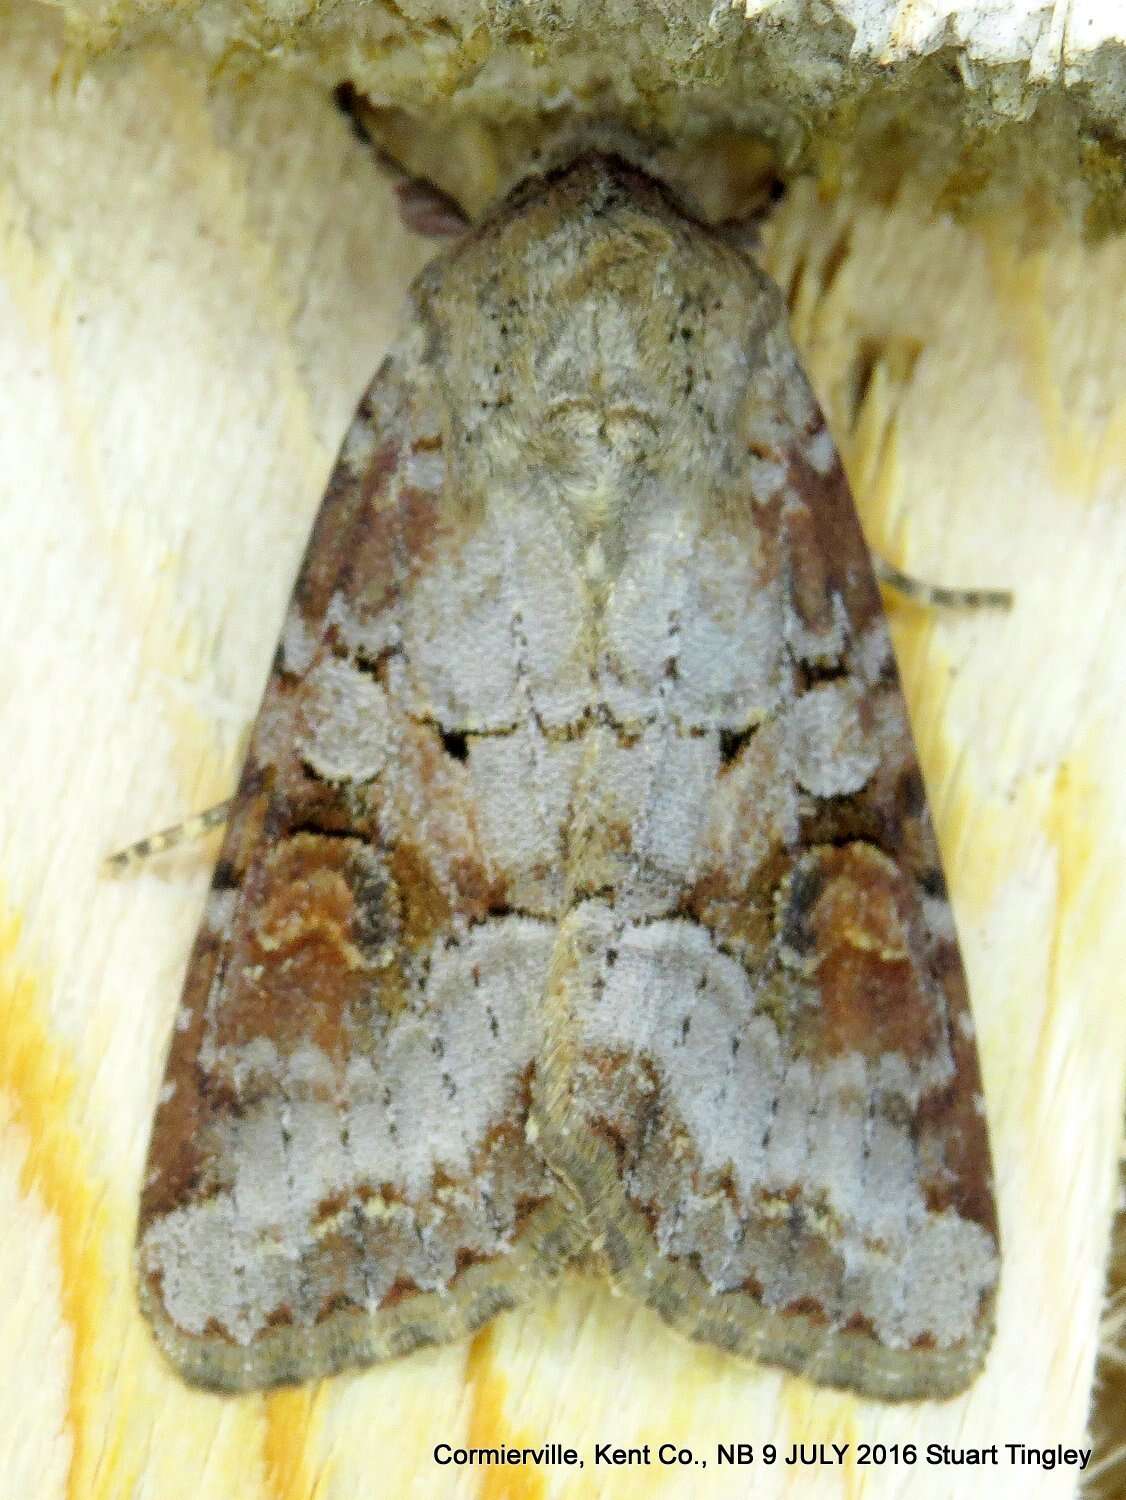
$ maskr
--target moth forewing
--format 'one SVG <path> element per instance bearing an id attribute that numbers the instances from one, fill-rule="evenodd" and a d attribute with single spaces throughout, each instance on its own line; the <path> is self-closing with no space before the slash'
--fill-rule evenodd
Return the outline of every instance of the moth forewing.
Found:
<path id="1" fill-rule="evenodd" d="M 231 1390 L 302 1380 L 463 1335 L 540 1287 L 566 1257 L 572 1217 L 559 1208 L 555 1179 L 524 1137 L 540 1015 L 526 997 L 542 987 L 554 931 L 549 920 L 505 912 L 505 876 L 487 845 L 471 776 L 415 674 L 429 617 L 412 618 L 412 592 L 453 544 L 442 510 L 456 510 L 446 487 L 445 431 L 435 412 L 432 377 L 408 331 L 360 404 L 313 531 L 250 745 L 201 930 L 191 958 L 153 1131 L 137 1241 L 143 1303 L 162 1346 L 188 1380 Z"/>

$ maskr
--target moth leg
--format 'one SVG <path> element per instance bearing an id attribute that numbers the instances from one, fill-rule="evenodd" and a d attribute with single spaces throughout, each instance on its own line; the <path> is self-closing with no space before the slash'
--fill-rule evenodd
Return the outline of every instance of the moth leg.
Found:
<path id="1" fill-rule="evenodd" d="M 877 554 L 872 554 L 873 569 L 879 582 L 893 589 L 908 600 L 930 607 L 963 609 L 982 608 L 1010 608 L 1013 602 L 1012 592 L 1004 589 L 961 589 L 932 584 L 905 573 Z"/>
<path id="2" fill-rule="evenodd" d="M 148 836 L 106 857 L 102 866 L 107 873 L 119 873 L 184 842 L 195 840 L 209 831 L 226 823 L 234 802 L 233 798 L 211 807 L 177 824 Z"/>

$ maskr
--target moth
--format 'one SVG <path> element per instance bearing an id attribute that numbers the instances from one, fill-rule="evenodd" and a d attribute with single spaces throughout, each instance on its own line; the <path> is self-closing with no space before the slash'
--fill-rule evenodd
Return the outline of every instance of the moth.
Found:
<path id="1" fill-rule="evenodd" d="M 879 1398 L 949 1396 L 974 1378 L 991 1338 L 999 1261 L 988 1139 L 963 968 L 881 602 L 838 456 L 789 338 L 781 295 L 750 258 L 626 161 L 594 152 L 519 186 L 493 215 L 433 262 L 414 285 L 404 331 L 361 401 L 316 520 L 249 748 L 177 1017 L 141 1201 L 137 1251 L 141 1300 L 162 1348 L 187 1380 L 232 1391 L 302 1380 L 461 1336 L 537 1294 L 578 1257 L 689 1337 Z"/>

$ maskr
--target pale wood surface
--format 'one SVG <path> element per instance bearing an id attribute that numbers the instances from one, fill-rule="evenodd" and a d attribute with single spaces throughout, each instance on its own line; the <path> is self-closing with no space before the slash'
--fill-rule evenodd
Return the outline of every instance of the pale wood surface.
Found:
<path id="1" fill-rule="evenodd" d="M 1124 874 L 1126 701 L 1126 326 L 1126 245 L 1088 247 L 1013 216 L 969 229 L 928 217 L 906 192 L 879 210 L 796 186 L 767 230 L 766 262 L 792 297 L 795 332 L 847 458 L 869 538 L 898 564 L 944 582 L 1012 585 L 1019 597 L 1012 616 L 943 617 L 893 605 L 893 625 L 968 960 L 998 1169 L 1005 1257 L 998 1340 L 986 1373 L 964 1400 L 902 1409 L 864 1402 L 687 1346 L 646 1314 L 583 1283 L 463 1344 L 293 1393 L 234 1399 L 188 1392 L 163 1365 L 137 1312 L 129 1263 L 136 1195 L 164 1047 L 215 844 L 175 854 L 126 881 L 98 877 L 106 851 L 226 795 L 263 681 L 291 577 L 349 411 L 389 335 L 406 277 L 428 252 L 396 225 L 386 184 L 321 93 L 282 77 L 208 84 L 202 66 L 164 52 L 137 52 L 77 82 L 63 74 L 52 13 L 1 5 L 0 96 L 0 622 L 4 773 L 0 794 L 0 1490 L 19 1497 L 299 1500 L 343 1497 L 736 1496 L 1068 1496 L 1078 1485 L 1073 1471 L 900 1469 L 717 1470 L 716 1440 L 1080 1443 L 1085 1430 L 1126 1063 Z M 555 1439 L 583 1449 L 584 1471 L 452 1471 L 433 1466 L 435 1442 L 528 1443 Z M 598 1440 L 691 1444 L 708 1469 L 593 1470 L 590 1446 Z"/>

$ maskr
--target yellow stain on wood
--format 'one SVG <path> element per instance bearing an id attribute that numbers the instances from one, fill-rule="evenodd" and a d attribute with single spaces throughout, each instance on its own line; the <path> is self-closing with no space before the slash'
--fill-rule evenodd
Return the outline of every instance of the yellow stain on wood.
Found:
<path id="1" fill-rule="evenodd" d="M 1116 320 L 1104 321 L 1103 307 L 1114 304 L 1114 284 L 1125 293 L 1120 253 L 1112 241 L 1099 251 L 1076 252 L 1070 239 L 1034 253 L 1024 252 L 1002 225 L 984 234 L 995 293 L 1006 316 L 1006 327 L 1017 343 L 1027 373 L 1029 394 L 1039 409 L 1035 429 L 1045 441 L 1055 488 L 1090 503 L 1100 495 L 1099 481 L 1109 465 L 1126 463 L 1126 397 L 1104 388 L 1096 419 L 1075 390 L 1077 379 L 1088 385 L 1095 365 L 1114 365 L 1101 347 L 1090 355 L 1091 370 L 1068 372 L 1068 355 L 1074 360 L 1077 352 L 1064 346 L 1060 330 L 1081 339 L 1086 311 L 1087 326 L 1099 329 L 1094 342 L 1101 345 L 1107 338 L 1121 337 Z M 1093 310 L 1075 297 L 1075 288 L 1084 284 L 1098 289 L 1098 306 Z M 1066 322 L 1059 317 L 1059 302 L 1064 296 L 1074 305 L 1074 315 Z M 1065 255 L 1076 262 L 1074 275 L 1059 263 Z"/>
<path id="2" fill-rule="evenodd" d="M 1078 743 L 1054 774 L 1038 821 L 1055 855 L 1057 886 L 1054 919 L 1050 937 L 1045 1017 L 1051 1019 L 1061 1006 L 1078 1007 L 1087 987 L 1089 956 L 1107 950 L 1109 934 L 1118 962 L 1109 969 L 1120 973 L 1126 962 L 1126 936 L 1121 921 L 1120 874 L 1113 847 L 1114 811 L 1101 789 L 1086 746 Z M 1063 1065 L 1062 1040 L 1069 1050 L 1112 1046 L 1110 1021 L 1120 1032 L 1123 1026 L 1121 1006 L 1104 1015 L 1099 1030 L 1079 1030 L 1080 1014 L 1062 1017 L 1059 1027 L 1043 1027 L 1037 1051 L 1037 1066 L 1044 1073 L 1043 1098 L 1054 1098 L 1054 1070 Z M 1096 992 L 1091 1002 L 1104 998 Z"/>
<path id="3" fill-rule="evenodd" d="M 891 612 L 891 630 L 913 732 L 945 873 L 952 890 L 956 914 L 978 921 L 987 914 L 1003 881 L 1011 876 L 1014 829 L 1012 805 L 985 792 L 974 772 L 975 747 L 952 730 L 946 702 L 953 665 L 941 643 L 942 614 L 907 605 Z"/>
<path id="4" fill-rule="evenodd" d="M 857 1439 L 866 1435 L 858 1430 L 856 1416 L 861 1400 L 849 1392 L 822 1390 L 805 1379 L 786 1376 L 782 1383 L 778 1421 L 772 1425 L 767 1441 L 774 1444 L 778 1454 L 772 1468 L 782 1476 L 783 1493 L 806 1494 L 812 1470 L 800 1465 L 785 1468 L 782 1457 L 791 1443 L 848 1444 L 844 1465 L 834 1472 L 842 1481 L 841 1500 L 858 1500 L 865 1492 L 867 1471 L 856 1468 Z"/>
<path id="5" fill-rule="evenodd" d="M 61 1317 L 72 1334 L 70 1383 L 67 1398 L 67 1421 L 73 1445 L 66 1490 L 68 1500 L 88 1500 L 91 1495 L 120 1495 L 131 1490 L 131 1478 L 120 1468 L 120 1449 L 93 1434 L 93 1406 L 105 1375 L 95 1362 L 95 1333 L 107 1290 L 102 1251 L 107 1212 L 105 1198 L 93 1190 L 88 1141 L 72 1119 L 77 1075 L 73 1065 L 51 1039 L 40 1018 L 42 984 L 17 961 L 21 921 L 12 911 L 0 909 L 0 1027 L 5 1041 L 0 1050 L 0 1087 L 11 1101 L 12 1119 L 25 1131 L 28 1147 L 21 1173 L 21 1190 L 38 1198 L 57 1223 L 61 1273 Z"/>
<path id="6" fill-rule="evenodd" d="M 324 1492 L 327 1470 L 316 1476 L 312 1469 L 309 1458 L 311 1439 L 320 1426 L 322 1385 L 280 1390 L 265 1397 L 265 1429 L 262 1442 L 262 1454 L 264 1466 L 264 1493 L 271 1500 L 315 1500 Z"/>
<path id="7" fill-rule="evenodd" d="M 1076 925 L 1066 937 L 1058 928 L 1053 935 L 1051 977 L 1053 991 L 1058 988 L 1059 965 L 1069 957 L 1062 950 L 1068 943 L 1080 952 L 1089 951 L 1095 940 L 1118 924 L 1116 914 L 1106 901 L 1084 900 L 1091 892 L 1089 873 L 1093 862 L 1105 848 L 1100 837 L 1102 821 L 1098 814 L 1100 791 L 1097 778 L 1093 776 L 1079 747 L 1056 770 L 1043 826 L 1058 854 L 1059 911 L 1074 917 Z M 1114 882 L 1114 898 L 1117 903 L 1119 882 Z"/>
<path id="8" fill-rule="evenodd" d="M 491 1326 L 476 1334 L 471 1343 L 466 1364 L 466 1383 L 469 1391 L 470 1405 L 466 1445 L 470 1447 L 495 1447 L 503 1443 L 513 1446 L 533 1445 L 537 1440 L 535 1436 L 514 1431 L 510 1426 L 506 1410 L 509 1393 L 507 1380 L 497 1367 L 494 1356 L 495 1333 Z M 546 1485 L 544 1473 L 526 1465 L 499 1465 L 480 1468 L 478 1494 L 481 1500 L 544 1500 Z"/>

